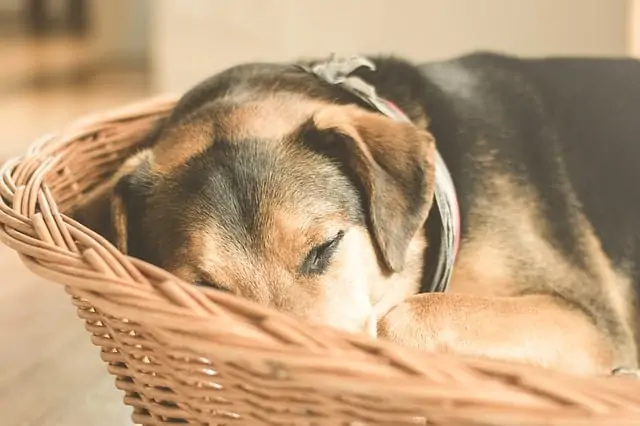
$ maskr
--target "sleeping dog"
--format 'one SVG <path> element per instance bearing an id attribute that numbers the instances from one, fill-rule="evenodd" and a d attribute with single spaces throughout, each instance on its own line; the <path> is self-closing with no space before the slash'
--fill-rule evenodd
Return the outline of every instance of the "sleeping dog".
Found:
<path id="1" fill-rule="evenodd" d="M 444 61 L 416 65 L 394 57 L 334 58 L 293 63 L 252 63 L 235 66 L 206 80 L 188 92 L 119 171 L 110 200 L 110 226 L 103 231 L 122 252 L 157 265 L 190 282 L 229 292 L 288 313 L 310 322 L 373 335 L 408 347 L 525 362 L 582 374 L 607 374 L 637 367 L 636 304 L 640 266 L 640 63 L 630 59 L 517 58 L 490 53 L 475 53 Z"/>

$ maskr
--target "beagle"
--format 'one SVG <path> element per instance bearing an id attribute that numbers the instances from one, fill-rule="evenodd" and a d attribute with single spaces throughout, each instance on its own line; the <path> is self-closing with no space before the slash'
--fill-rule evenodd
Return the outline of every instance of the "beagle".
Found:
<path id="1" fill-rule="evenodd" d="M 238 295 L 309 321 L 355 332 L 364 332 L 408 347 L 517 361 L 583 374 L 605 374 L 639 367 L 636 334 L 640 260 L 640 62 L 631 59 L 523 58 L 479 52 L 437 62 L 415 64 L 393 57 L 332 58 L 290 63 L 248 63 L 222 71 L 191 89 L 118 172 L 109 201 L 108 227 L 97 226 L 125 253 L 157 265 L 190 282 Z M 85 213 L 82 220 L 100 222 Z"/>

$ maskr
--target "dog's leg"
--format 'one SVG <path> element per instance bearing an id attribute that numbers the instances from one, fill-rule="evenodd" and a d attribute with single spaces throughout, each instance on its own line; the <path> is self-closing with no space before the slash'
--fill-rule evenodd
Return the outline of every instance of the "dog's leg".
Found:
<path id="1" fill-rule="evenodd" d="M 549 367 L 580 374 L 609 374 L 619 366 L 620 360 L 614 345 L 581 310 L 553 296 L 540 295 L 486 298 L 460 294 L 420 294 L 411 297 L 391 310 L 378 321 L 378 336 L 404 346 L 442 352 L 453 352 L 466 355 L 488 357 Z M 637 368 L 636 360 L 632 360 L 632 365 L 623 365 L 629 368 Z"/>

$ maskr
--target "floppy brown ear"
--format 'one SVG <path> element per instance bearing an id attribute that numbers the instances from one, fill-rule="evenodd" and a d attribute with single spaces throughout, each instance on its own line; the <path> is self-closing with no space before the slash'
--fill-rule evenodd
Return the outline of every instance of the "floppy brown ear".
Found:
<path id="1" fill-rule="evenodd" d="M 111 214 L 112 236 L 113 243 L 118 250 L 125 254 L 128 254 L 128 226 L 127 213 L 123 195 L 114 189 L 111 204 Z"/>
<path id="2" fill-rule="evenodd" d="M 363 192 L 371 229 L 384 261 L 391 271 L 398 272 L 403 269 L 407 250 L 412 239 L 425 222 L 434 197 L 435 167 L 435 141 L 430 133 L 410 123 L 397 122 L 383 115 L 351 106 L 334 106 L 322 110 L 313 117 L 313 125 L 320 134 L 313 143 L 317 149 L 335 158 L 352 171 Z"/>
<path id="3" fill-rule="evenodd" d="M 119 170 L 114 177 L 115 183 L 112 190 L 110 207 L 111 225 L 110 239 L 119 251 L 128 255 L 131 249 L 129 242 L 133 222 L 129 216 L 132 214 L 138 215 L 142 214 L 143 205 L 144 201 L 143 198 L 148 191 L 149 183 L 148 175 L 149 161 L 152 152 L 145 150 L 128 159 Z"/>

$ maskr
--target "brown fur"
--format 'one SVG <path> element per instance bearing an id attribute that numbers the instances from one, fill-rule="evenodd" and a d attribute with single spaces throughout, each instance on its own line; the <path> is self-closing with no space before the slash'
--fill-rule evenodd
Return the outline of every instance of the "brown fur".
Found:
<path id="1" fill-rule="evenodd" d="M 412 124 L 396 123 L 379 114 L 365 111 L 355 107 L 336 106 L 324 109 L 314 116 L 314 123 L 319 130 L 332 129 L 344 134 L 354 142 L 350 151 L 349 164 L 362 182 L 367 198 L 371 224 L 386 264 L 393 271 L 398 272 L 403 269 L 408 244 L 425 222 L 433 198 L 435 173 L 434 163 L 435 147 L 433 137 L 425 130 L 421 130 Z M 418 163 L 421 167 L 420 172 L 424 175 L 423 193 L 416 193 L 412 187 L 415 183 L 412 169 Z M 409 206 L 418 198 L 425 199 L 415 211 Z M 399 235 L 390 234 L 390 229 L 399 229 Z"/>
<path id="2" fill-rule="evenodd" d="M 228 93 L 169 123 L 153 146 L 128 161 L 115 179 L 134 178 L 151 187 L 143 198 L 144 213 L 129 210 L 132 200 L 116 186 L 112 199 L 111 230 L 115 244 L 125 253 L 131 249 L 129 242 L 142 242 L 134 253 L 191 282 L 201 282 L 316 323 L 326 324 L 350 331 L 365 331 L 410 347 L 522 361 L 582 373 L 606 373 L 616 366 L 636 367 L 635 324 L 631 279 L 625 271 L 613 268 L 587 218 L 576 209 L 569 221 L 581 237 L 577 248 L 590 267 L 579 268 L 553 244 L 535 187 L 513 178 L 488 149 L 475 157 L 476 183 L 481 189 L 472 201 L 451 285 L 447 294 L 417 294 L 425 269 L 426 221 L 433 201 L 435 144 L 432 134 L 426 130 L 427 116 L 417 102 L 403 105 L 414 119 L 414 124 L 399 123 L 354 105 L 345 105 L 314 95 L 296 80 L 295 89 L 278 89 L 274 86 L 245 87 Z M 187 196 L 180 191 L 194 183 L 185 177 L 197 167 L 195 160 L 214 166 L 196 177 L 197 185 L 214 177 L 205 174 L 231 166 L 233 179 L 210 200 L 207 185 Z M 332 261 L 321 274 L 310 273 L 303 267 L 310 252 L 344 232 Z M 273 169 L 259 177 L 246 198 L 237 198 L 266 160 Z M 579 205 L 567 179 L 561 180 L 564 197 Z M 248 152 L 256 162 L 238 166 L 237 152 Z M 129 235 L 132 218 L 142 227 L 137 235 Z M 253 207 L 251 212 L 242 211 L 242 202 Z M 221 161 L 214 152 L 225 153 Z M 153 255 L 144 253 L 152 245 Z M 361 214 L 366 220 L 353 219 Z"/>
<path id="3" fill-rule="evenodd" d="M 206 105 L 196 113 L 166 130 L 153 149 L 154 158 L 153 170 L 161 174 L 167 174 L 183 165 L 188 159 L 210 147 L 215 137 L 236 141 L 254 137 L 270 140 L 279 140 L 286 136 L 293 128 L 323 106 L 327 106 L 327 102 L 316 102 L 294 94 L 267 94 L 263 99 L 240 104 L 223 102 Z"/>
<path id="4" fill-rule="evenodd" d="M 381 216 L 377 236 L 383 239 L 382 253 L 393 253 L 397 274 L 390 274 L 385 266 L 379 264 L 379 254 L 366 228 L 349 226 L 345 217 L 323 201 L 325 194 L 318 199 L 309 198 L 304 205 L 295 205 L 298 201 L 286 199 L 288 193 L 280 191 L 262 200 L 257 216 L 266 219 L 256 253 L 239 246 L 216 222 L 203 223 L 195 221 L 189 224 L 182 248 L 170 252 L 160 249 L 161 266 L 186 280 L 215 282 L 216 286 L 244 297 L 315 322 L 328 324 L 352 331 L 365 330 L 375 316 L 374 305 L 383 299 L 387 309 L 416 291 L 422 271 L 422 255 L 425 245 L 424 235 L 418 232 L 426 217 L 429 204 L 422 204 L 413 220 L 400 237 L 385 234 L 384 223 L 396 219 L 392 216 Z M 399 140 L 415 145 L 417 136 L 429 142 L 422 160 L 426 180 L 424 200 L 432 199 L 433 166 L 433 143 L 428 134 L 411 125 L 389 124 L 387 119 L 350 107 L 336 107 L 317 102 L 305 102 L 292 95 L 243 105 L 210 105 L 164 132 L 155 146 L 137 157 L 137 165 L 145 161 L 152 175 L 167 177 L 179 171 L 189 159 L 212 146 L 213 133 L 235 145 L 246 138 L 260 136 L 262 143 L 281 149 L 283 155 L 302 169 L 319 169 L 314 157 L 300 152 L 295 148 L 299 134 L 296 130 L 304 120 L 313 117 L 314 131 L 339 131 L 358 143 L 349 149 L 354 158 L 364 155 L 359 161 L 362 182 L 373 190 L 373 180 L 382 172 L 366 169 L 375 156 L 387 166 L 402 168 L 414 160 L 405 158 L 411 150 L 388 150 L 384 139 L 392 139 L 399 130 L 407 135 Z M 329 272 L 319 277 L 304 277 L 294 271 L 305 253 L 340 229 L 350 228 L 341 244 L 340 253 Z M 113 198 L 113 225 L 117 247 L 126 252 L 128 236 L 122 196 L 116 192 Z M 145 220 L 146 230 L 159 247 L 174 247 L 175 235 L 166 232 L 162 219 L 148 214 Z M 374 204 L 381 215 L 398 214 L 408 194 L 379 194 Z M 163 210 L 162 206 L 172 202 L 170 193 L 159 192 L 149 200 L 153 211 Z M 287 186 L 293 187 L 297 184 L 292 178 Z M 315 217 L 307 217 L 310 211 L 315 213 Z"/>
<path id="5" fill-rule="evenodd" d="M 609 358 L 598 357 L 599 361 L 608 360 L 600 366 L 600 371 L 609 368 L 611 364 L 635 366 L 637 349 L 628 343 L 634 341 L 635 321 L 631 281 L 624 271 L 614 270 L 585 218 L 579 214 L 572 218 L 573 225 L 582 237 L 580 249 L 591 269 L 583 270 L 575 266 L 550 244 L 533 189 L 515 183 L 493 163 L 494 173 L 484 176 L 484 192 L 488 198 L 481 197 L 476 200 L 469 216 L 469 232 L 462 245 L 449 292 L 456 294 L 466 294 L 480 297 L 512 297 L 517 307 L 521 294 L 557 293 L 567 300 L 579 300 L 581 307 L 591 314 L 591 319 L 580 313 L 575 316 L 572 327 L 565 329 L 558 327 L 566 336 L 571 329 L 572 340 L 566 340 L 582 351 L 586 348 L 609 354 Z M 545 336 L 549 330 L 539 323 L 540 314 L 536 313 L 534 322 L 525 311 L 522 327 L 529 322 L 531 327 L 543 330 L 536 351 L 545 354 L 545 349 L 558 351 L 557 342 Z M 549 320 L 560 324 L 566 320 L 566 306 L 554 307 L 551 299 L 533 299 L 529 309 L 550 309 Z M 598 316 L 607 311 L 607 320 L 617 324 L 607 338 L 595 340 L 593 321 L 605 321 Z M 586 365 L 573 362 L 576 354 L 567 347 L 563 352 L 567 359 L 556 361 L 564 363 L 563 369 L 583 371 Z M 586 340 L 578 345 L 577 336 L 581 336 Z M 517 321 L 518 315 L 509 315 L 510 319 Z M 549 360 L 541 359 L 539 363 L 550 364 Z M 573 196 L 567 187 L 566 197 Z M 597 285 L 585 285 L 594 281 Z M 512 213 L 505 217 L 504 211 Z M 515 234 L 518 238 L 507 238 Z M 618 347 L 615 351 L 607 348 Z M 601 343 L 594 347 L 596 341 Z"/>

